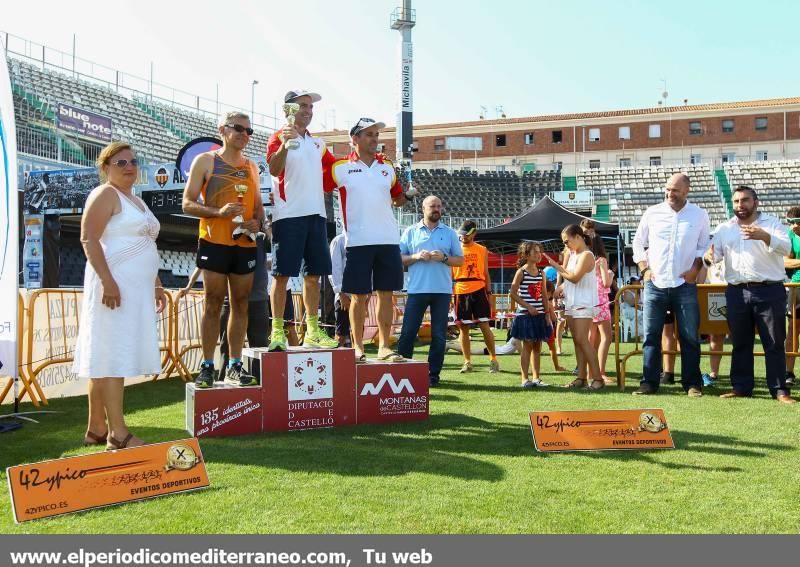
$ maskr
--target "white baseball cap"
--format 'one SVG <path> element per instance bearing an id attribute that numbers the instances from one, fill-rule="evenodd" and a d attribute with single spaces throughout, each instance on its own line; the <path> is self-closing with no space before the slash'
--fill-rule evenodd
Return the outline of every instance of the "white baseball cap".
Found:
<path id="1" fill-rule="evenodd" d="M 311 97 L 312 102 L 318 102 L 321 100 L 321 96 L 317 93 L 311 92 L 304 90 L 298 89 L 288 91 L 285 95 L 284 102 L 287 103 L 292 102 L 298 98 L 303 96 L 307 96 Z"/>
<path id="2" fill-rule="evenodd" d="M 385 123 L 381 122 L 376 122 L 374 119 L 362 117 L 358 121 L 350 130 L 349 134 L 352 136 L 359 134 L 362 131 L 366 129 L 371 127 L 376 126 L 380 129 L 385 128 Z"/>

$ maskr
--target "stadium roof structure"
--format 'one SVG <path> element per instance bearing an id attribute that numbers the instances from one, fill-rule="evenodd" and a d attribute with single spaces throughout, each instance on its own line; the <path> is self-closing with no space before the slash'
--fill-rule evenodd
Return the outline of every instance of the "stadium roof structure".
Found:
<path id="1" fill-rule="evenodd" d="M 478 231 L 476 240 L 485 243 L 492 249 L 500 251 L 507 251 L 515 249 L 522 240 L 535 240 L 543 242 L 551 240 L 557 240 L 557 248 L 561 248 L 560 234 L 563 228 L 571 224 L 578 224 L 582 221 L 589 218 L 569 210 L 552 200 L 548 195 L 539 200 L 531 207 L 513 219 L 503 224 L 491 228 Z M 595 224 L 597 233 L 604 237 L 618 238 L 620 231 L 618 224 L 602 222 L 595 219 L 591 219 Z"/>

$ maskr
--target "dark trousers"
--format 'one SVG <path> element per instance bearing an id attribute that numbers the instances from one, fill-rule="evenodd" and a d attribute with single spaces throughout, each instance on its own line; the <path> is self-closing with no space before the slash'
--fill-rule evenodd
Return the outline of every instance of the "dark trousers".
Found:
<path id="1" fill-rule="evenodd" d="M 674 288 L 659 288 L 649 281 L 645 283 L 643 320 L 644 324 L 643 363 L 643 373 L 642 382 L 650 385 L 653 390 L 658 390 L 662 365 L 661 341 L 666 311 L 670 310 L 675 313 L 681 352 L 681 382 L 685 391 L 692 387 L 702 388 L 700 365 L 699 308 L 696 285 L 687 283 Z"/>
<path id="2" fill-rule="evenodd" d="M 790 394 L 785 382 L 785 341 L 786 295 L 782 283 L 776 283 L 762 286 L 744 287 L 728 285 L 726 290 L 727 316 L 730 338 L 733 346 L 730 376 L 733 390 L 739 394 L 751 395 L 754 387 L 754 346 L 755 330 L 757 329 L 765 354 L 766 380 L 770 393 L 774 398 L 778 395 Z"/>
<path id="3" fill-rule="evenodd" d="M 444 358 L 448 319 L 448 315 L 451 298 L 451 294 L 429 293 L 409 294 L 406 301 L 402 327 L 398 345 L 398 353 L 405 358 L 413 358 L 414 341 L 420 328 L 425 311 L 430 307 L 431 317 L 431 343 L 428 358 L 430 376 L 438 377 L 442 367 Z"/>

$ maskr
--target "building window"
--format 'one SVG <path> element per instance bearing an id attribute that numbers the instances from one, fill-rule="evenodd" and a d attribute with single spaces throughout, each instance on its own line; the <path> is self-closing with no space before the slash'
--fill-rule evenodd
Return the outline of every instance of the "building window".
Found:
<path id="1" fill-rule="evenodd" d="M 505 147 L 506 145 L 506 137 L 505 133 L 500 135 L 496 135 L 496 146 L 499 147 Z"/>
<path id="2" fill-rule="evenodd" d="M 592 169 L 599 169 L 600 167 L 600 160 L 590 160 L 589 163 L 589 168 Z"/>
<path id="3" fill-rule="evenodd" d="M 630 128 L 629 126 L 625 126 L 623 127 L 619 127 L 618 136 L 620 140 L 629 140 L 631 139 Z"/>
<path id="4" fill-rule="evenodd" d="M 562 143 L 562 131 L 560 130 L 553 130 L 552 133 L 552 143 L 554 144 L 558 144 Z"/>
<path id="5" fill-rule="evenodd" d="M 692 135 L 701 135 L 702 133 L 702 129 L 701 122 L 697 121 L 693 121 L 689 123 L 689 134 Z"/>
<path id="6" fill-rule="evenodd" d="M 441 151 L 445 150 L 445 139 L 435 139 L 434 142 L 434 151 Z"/>
<path id="7" fill-rule="evenodd" d="M 530 133 L 526 133 L 524 136 L 524 141 L 525 145 L 531 145 L 535 143 L 534 140 L 534 133 L 532 132 Z"/>
<path id="8" fill-rule="evenodd" d="M 660 138 L 661 136 L 661 128 L 660 124 L 650 124 L 649 127 L 649 138 Z"/>
<path id="9" fill-rule="evenodd" d="M 758 131 L 766 131 L 768 126 L 768 118 L 766 117 L 759 117 L 755 119 L 755 130 Z"/>
<path id="10" fill-rule="evenodd" d="M 690 163 L 693 164 L 700 164 L 702 160 L 702 155 L 700 154 L 691 154 L 690 157 Z"/>
<path id="11" fill-rule="evenodd" d="M 756 154 L 756 161 L 768 161 L 768 152 L 765 150 L 761 151 L 757 151 Z"/>
<path id="12" fill-rule="evenodd" d="M 726 163 L 735 162 L 735 153 L 733 152 L 725 152 L 721 154 L 721 157 L 722 163 Z"/>
<path id="13" fill-rule="evenodd" d="M 727 119 L 722 121 L 722 132 L 725 133 L 733 133 L 734 131 L 734 120 L 730 119 Z"/>
<path id="14" fill-rule="evenodd" d="M 596 142 L 600 140 L 600 128 L 590 128 L 589 131 L 589 141 L 592 142 Z"/>
<path id="15" fill-rule="evenodd" d="M 650 165 L 653 166 L 660 166 L 661 164 L 661 156 L 650 156 L 649 161 Z"/>
<path id="16" fill-rule="evenodd" d="M 631 167 L 631 158 L 620 158 L 619 161 L 619 167 Z"/>

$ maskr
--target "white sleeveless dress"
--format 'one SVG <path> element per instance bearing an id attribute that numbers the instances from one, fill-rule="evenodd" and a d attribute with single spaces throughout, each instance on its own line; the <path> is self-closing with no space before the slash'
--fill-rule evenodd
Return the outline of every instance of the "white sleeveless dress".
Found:
<path id="1" fill-rule="evenodd" d="M 100 279 L 88 261 L 85 268 L 84 291 L 73 369 L 80 378 L 129 377 L 158 373 L 161 369 L 154 290 L 159 263 L 156 241 L 160 227 L 159 222 L 141 199 L 135 198 L 142 211 L 124 195 L 118 191 L 121 208 L 119 213 L 111 217 L 100 240 L 110 271 L 120 290 L 121 305 L 113 310 L 102 304 L 103 291 Z"/>
<path id="2" fill-rule="evenodd" d="M 596 269 L 586 273 L 576 284 L 565 280 L 564 284 L 565 304 L 566 309 L 565 314 L 567 317 L 578 318 L 587 318 L 591 319 L 596 316 L 598 309 L 598 295 Z M 567 267 L 567 271 L 574 272 L 577 267 L 579 255 L 572 253 L 569 258 Z M 585 252 L 592 257 L 592 261 L 594 261 L 594 255 L 590 252 Z"/>

